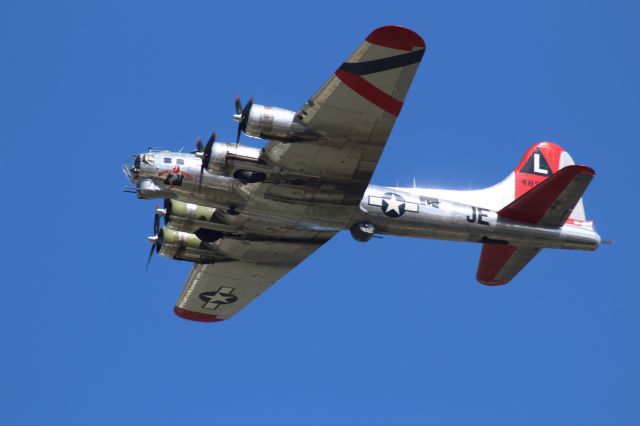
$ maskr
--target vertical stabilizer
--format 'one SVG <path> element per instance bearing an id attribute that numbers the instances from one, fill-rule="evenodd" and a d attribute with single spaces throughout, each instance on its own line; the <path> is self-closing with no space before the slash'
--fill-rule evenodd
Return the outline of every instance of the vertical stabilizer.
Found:
<path id="1" fill-rule="evenodd" d="M 557 144 L 550 142 L 540 142 L 530 147 L 523 156 L 521 161 L 514 171 L 515 175 L 515 188 L 514 199 L 517 199 L 529 191 L 540 183 L 544 181 L 564 167 L 575 164 L 570 154 Z M 569 219 L 584 221 L 586 220 L 582 199 L 580 199 L 576 205 Z"/>
<path id="2" fill-rule="evenodd" d="M 526 151 L 521 160 L 512 172 L 502 181 L 490 187 L 473 190 L 460 190 L 407 188 L 406 191 L 414 193 L 477 206 L 494 210 L 500 210 L 525 194 L 563 168 L 575 164 L 569 153 L 560 146 L 551 142 L 540 142 L 533 145 Z M 590 227 L 592 222 L 586 221 L 582 199 L 580 199 L 569 217 L 569 221 L 582 226 Z"/>

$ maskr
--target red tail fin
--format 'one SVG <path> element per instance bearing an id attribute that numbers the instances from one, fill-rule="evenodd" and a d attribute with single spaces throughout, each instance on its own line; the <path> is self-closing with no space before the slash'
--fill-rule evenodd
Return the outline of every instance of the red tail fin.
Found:
<path id="1" fill-rule="evenodd" d="M 541 142 L 530 147 L 523 156 L 521 161 L 515 170 L 515 198 L 518 198 L 558 171 L 561 166 L 561 156 L 564 149 L 558 145 L 551 142 Z"/>

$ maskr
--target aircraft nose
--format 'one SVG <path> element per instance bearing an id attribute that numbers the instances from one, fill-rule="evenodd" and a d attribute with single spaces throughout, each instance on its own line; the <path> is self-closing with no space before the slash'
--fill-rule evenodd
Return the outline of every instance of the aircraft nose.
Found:
<path id="1" fill-rule="evenodd" d="M 141 163 L 141 157 L 139 154 L 134 156 L 133 166 L 133 170 L 134 170 L 137 172 L 139 172 Z"/>

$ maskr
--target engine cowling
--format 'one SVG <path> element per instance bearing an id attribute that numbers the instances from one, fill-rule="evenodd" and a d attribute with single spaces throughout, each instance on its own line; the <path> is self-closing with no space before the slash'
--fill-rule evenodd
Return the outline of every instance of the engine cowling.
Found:
<path id="1" fill-rule="evenodd" d="M 221 222 L 216 216 L 216 208 L 189 203 L 173 199 L 165 199 L 163 212 L 165 225 L 171 229 L 174 230 L 197 234 L 201 230 L 205 230 L 216 231 L 222 233 L 230 233 L 235 231 L 235 228 L 226 223 Z M 203 238 L 208 242 L 211 238 Z"/>
<path id="2" fill-rule="evenodd" d="M 165 223 L 168 224 L 175 218 L 204 221 L 210 221 L 213 219 L 216 209 L 212 207 L 203 206 L 191 203 L 189 203 L 173 199 L 165 199 L 164 203 L 165 215 Z"/>
<path id="3" fill-rule="evenodd" d="M 213 144 L 211 151 L 211 158 L 209 162 L 208 169 L 212 173 L 223 176 L 231 176 L 238 168 L 247 168 L 248 165 L 259 166 L 265 163 L 260 159 L 261 149 L 253 147 L 217 142 Z"/>
<path id="4" fill-rule="evenodd" d="M 246 119 L 246 126 L 243 122 L 243 130 L 245 134 L 252 137 L 287 142 L 310 141 L 318 140 L 320 135 L 305 126 L 297 116 L 295 112 L 281 108 L 276 107 L 253 104 Z"/>
<path id="5" fill-rule="evenodd" d="M 207 247 L 203 241 L 194 234 L 173 230 L 164 226 L 159 232 L 156 244 L 156 250 L 159 255 L 173 259 L 202 263 L 211 263 L 224 259 L 219 255 L 214 251 Z"/>

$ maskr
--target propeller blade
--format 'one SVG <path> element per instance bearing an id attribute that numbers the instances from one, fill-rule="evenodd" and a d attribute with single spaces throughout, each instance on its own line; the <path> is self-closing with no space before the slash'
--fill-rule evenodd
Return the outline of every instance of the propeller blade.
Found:
<path id="1" fill-rule="evenodd" d="M 145 271 L 147 271 L 149 267 L 153 253 L 157 248 L 158 237 L 160 229 L 160 214 L 158 211 L 161 207 L 158 205 L 156 205 L 154 217 L 153 230 L 153 236 L 147 238 L 152 244 L 147 260 L 145 268 Z"/>
<path id="2" fill-rule="evenodd" d="M 239 96 L 236 96 L 235 99 L 235 105 L 236 111 L 238 115 L 242 114 L 242 105 L 240 101 Z"/>
<path id="3" fill-rule="evenodd" d="M 200 137 L 197 137 L 196 142 L 196 152 L 203 152 L 204 148 L 204 146 Z"/>
<path id="4" fill-rule="evenodd" d="M 252 97 L 242 111 L 242 118 L 241 122 L 242 126 L 242 131 L 245 131 L 247 124 L 251 107 L 252 107 L 254 102 L 253 97 Z"/>
<path id="5" fill-rule="evenodd" d="M 236 141 L 236 149 L 238 145 L 241 133 L 245 131 L 248 121 L 251 108 L 254 102 L 253 97 L 252 97 L 242 110 L 238 127 Z M 236 105 L 236 110 L 240 106 L 239 101 Z"/>
<path id="6" fill-rule="evenodd" d="M 216 134 L 217 133 L 213 132 L 210 137 L 203 151 L 199 183 L 199 191 L 201 188 L 203 173 L 205 168 L 208 168 L 211 158 L 211 154 L 212 148 L 216 138 Z"/>
<path id="7" fill-rule="evenodd" d="M 151 260 L 154 252 L 156 248 L 155 242 L 151 247 L 151 249 L 148 256 L 145 268 L 145 271 L 148 271 Z"/>
<path id="8" fill-rule="evenodd" d="M 210 137 L 205 147 L 202 159 L 202 164 L 204 168 L 208 168 L 210 160 L 211 160 L 211 155 L 212 147 L 215 141 L 216 137 L 216 133 L 214 132 L 213 132 Z"/>
<path id="9" fill-rule="evenodd" d="M 156 214 L 155 212 L 154 218 L 153 231 L 153 235 L 158 235 L 160 227 L 160 215 L 157 211 L 160 207 L 159 205 L 156 205 Z"/>
<path id="10" fill-rule="evenodd" d="M 241 134 L 242 127 L 241 120 L 238 125 L 237 131 L 236 142 L 236 147 L 237 149 L 237 145 L 238 146 Z"/>

